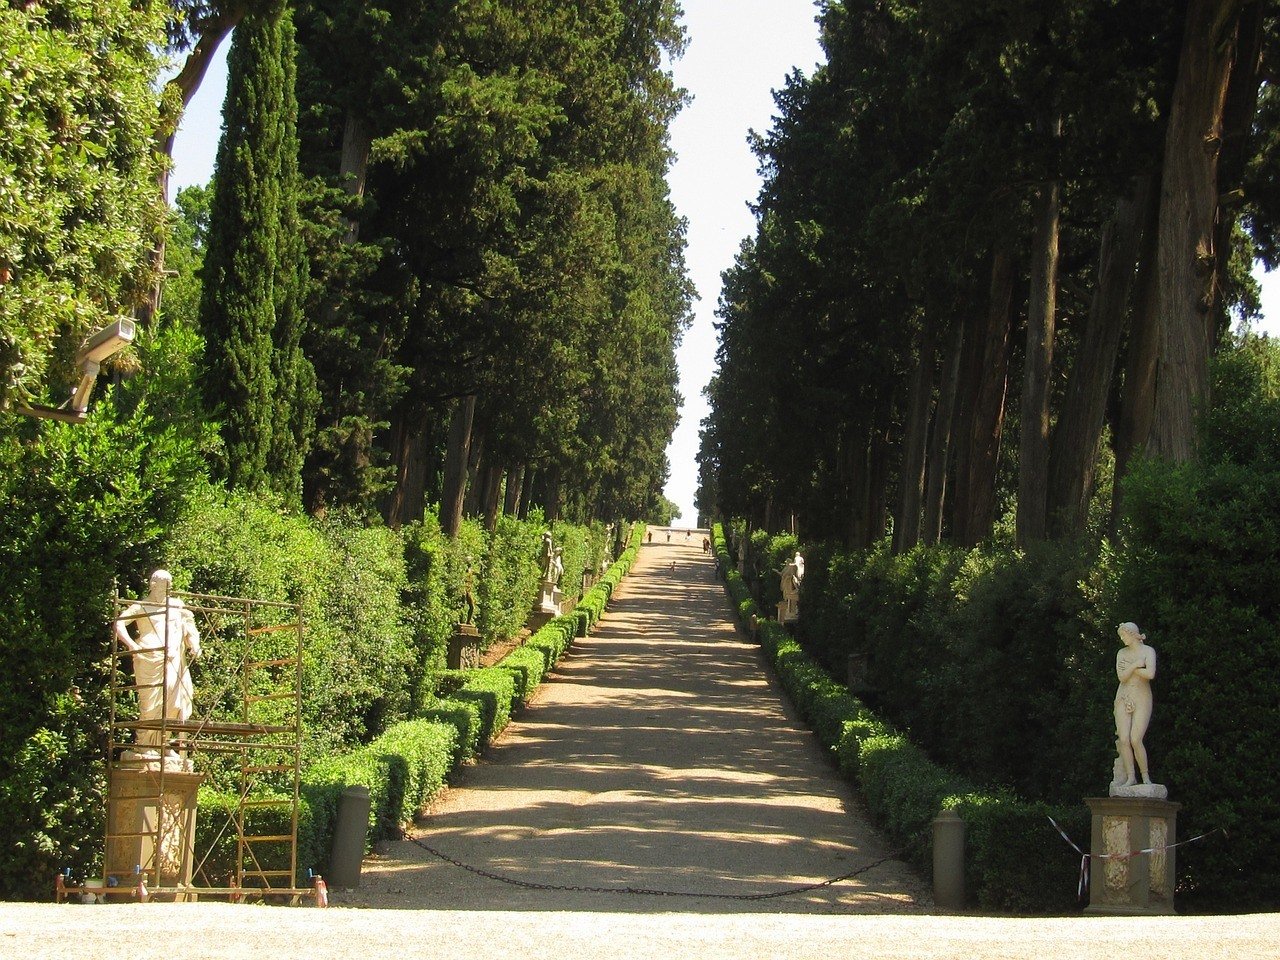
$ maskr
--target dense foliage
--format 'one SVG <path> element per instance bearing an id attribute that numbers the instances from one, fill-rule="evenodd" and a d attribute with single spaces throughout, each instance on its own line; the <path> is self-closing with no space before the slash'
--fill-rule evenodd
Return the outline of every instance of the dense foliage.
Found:
<path id="1" fill-rule="evenodd" d="M 298 208 L 299 194 L 295 49 L 292 19 L 282 4 L 272 4 L 247 16 L 235 32 L 228 62 L 230 76 L 215 176 L 202 288 L 201 327 L 207 348 L 204 387 L 208 410 L 221 422 L 226 452 L 220 471 L 234 487 L 271 489 L 300 499 L 301 469 L 314 419 L 314 377 L 311 364 L 301 353 L 306 267 Z"/>
<path id="2" fill-rule="evenodd" d="M 1276 154 L 1269 128 L 1276 92 L 1263 81 L 1276 61 L 1275 0 L 1112 3 L 1096 0 L 1018 7 L 1000 2 L 830 0 L 822 4 L 821 37 L 828 60 L 809 77 L 796 73 L 776 95 L 778 116 L 755 144 L 765 182 L 757 202 L 757 229 L 723 279 L 718 372 L 707 390 L 712 409 L 703 429 L 700 511 L 866 548 L 891 529 L 895 553 L 942 540 L 968 547 L 988 539 L 1011 504 L 1018 545 L 1095 535 L 1109 520 L 1090 508 L 1143 449 L 1178 462 L 1193 455 L 1192 406 L 1208 397 L 1207 349 L 1222 342 L 1230 312 L 1256 311 L 1251 251 L 1274 249 Z"/>
<path id="3" fill-rule="evenodd" d="M 101 843 L 103 809 L 102 758 L 107 705 L 104 691 L 111 595 L 121 571 L 159 567 L 168 531 L 175 525 L 202 467 L 194 448 L 172 428 L 159 428 L 145 406 L 117 420 L 107 408 L 83 426 L 5 418 L 0 434 L 0 706 L 0 850 L 0 898 L 33 891 L 63 866 L 88 864 Z"/>
<path id="4" fill-rule="evenodd" d="M 124 0 L 52 0 L 35 4 L 0 5 L 0 196 L 0 411 L 29 403 L 58 405 L 67 397 L 75 351 L 88 333 L 129 312 L 150 286 L 150 252 L 158 234 L 162 212 L 154 187 L 159 168 L 150 146 L 158 108 L 150 85 L 158 67 L 157 47 L 162 35 L 162 4 Z"/>
<path id="5" fill-rule="evenodd" d="M 1276 581 L 1280 441 L 1280 344 L 1248 337 L 1213 362 L 1213 404 L 1202 420 L 1199 459 L 1178 466 L 1153 458 L 1136 463 L 1126 483 L 1120 539 L 1097 550 L 1044 543 L 1019 551 L 1005 538 L 967 549 L 941 545 L 895 554 L 887 541 L 865 551 L 807 547 L 798 638 L 828 677 L 846 678 L 851 655 L 866 663 L 866 700 L 928 759 L 965 780 L 1033 802 L 1073 806 L 1104 791 L 1115 755 L 1112 710 L 1117 624 L 1136 620 L 1159 655 L 1154 720 L 1147 739 L 1153 777 L 1182 805 L 1178 830 L 1183 837 L 1223 830 L 1178 852 L 1178 896 L 1181 909 L 1261 908 L 1273 901 L 1280 884 L 1275 851 L 1280 777 L 1265 745 L 1277 735 L 1274 674 L 1280 667 L 1280 601 Z M 766 610 L 778 563 L 796 542 L 789 535 L 770 538 L 756 531 L 747 552 L 747 569 Z M 888 818 L 905 815 L 894 801 L 883 806 Z"/>
<path id="6" fill-rule="evenodd" d="M 537 0 L 419 4 L 314 0 L 299 11 L 303 168 L 326 185 L 309 215 L 319 224 L 312 274 L 323 278 L 306 347 L 316 364 L 322 400 L 316 444 L 304 477 L 312 509 L 353 502 L 390 478 L 384 514 L 393 525 L 412 521 L 439 498 L 446 532 L 456 532 L 458 503 L 489 518 L 535 502 L 550 519 L 641 514 L 654 502 L 666 474 L 665 449 L 676 415 L 674 354 L 691 298 L 682 261 L 683 227 L 666 196 L 666 128 L 681 101 L 660 61 L 682 45 L 674 5 L 604 0 L 568 6 Z"/>

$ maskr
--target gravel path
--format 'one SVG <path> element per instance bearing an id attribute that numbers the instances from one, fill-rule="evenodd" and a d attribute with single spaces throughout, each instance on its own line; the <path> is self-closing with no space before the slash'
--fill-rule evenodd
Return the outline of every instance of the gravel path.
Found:
<path id="1" fill-rule="evenodd" d="M 757 651 L 732 630 L 729 605 L 696 536 L 656 531 L 595 634 L 580 641 L 499 742 L 422 818 L 412 838 L 388 845 L 366 861 L 361 887 L 333 893 L 330 911 L 219 904 L 124 904 L 107 907 L 0 904 L 0 958 L 91 956 L 103 958 L 372 957 L 671 958 L 1038 958 L 1051 949 L 1055 960 L 1083 958 L 1275 958 L 1280 955 L 1280 914 L 1228 917 L 1004 919 L 932 913 L 927 882 L 895 859 L 811 735 L 789 714 Z M 537 887 L 643 888 L 715 895 L 711 897 L 646 896 Z M 815 883 L 858 871 L 855 879 L 772 900 L 731 900 Z M 512 886 L 445 862 L 413 842 L 414 838 L 469 866 L 536 887 Z"/>

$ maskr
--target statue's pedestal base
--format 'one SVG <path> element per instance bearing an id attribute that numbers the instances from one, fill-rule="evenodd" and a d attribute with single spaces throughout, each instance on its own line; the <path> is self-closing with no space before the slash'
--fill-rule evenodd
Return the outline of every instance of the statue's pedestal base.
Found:
<path id="1" fill-rule="evenodd" d="M 1085 913 L 1115 915 L 1157 915 L 1174 913 L 1176 817 L 1180 804 L 1161 799 L 1137 797 L 1086 798 L 1092 815 L 1090 901 Z M 1149 853 L 1135 852 L 1150 849 Z"/>
<path id="2" fill-rule="evenodd" d="M 544 584 L 539 603 L 539 611 L 549 614 L 553 617 L 561 615 L 561 590 L 557 587 Z"/>
<path id="3" fill-rule="evenodd" d="M 473 624 L 455 624 L 455 631 L 449 640 L 447 650 L 447 668 L 452 669 L 474 669 L 480 667 L 480 653 L 481 639 L 477 628 Z"/>
<path id="4" fill-rule="evenodd" d="M 1168 796 L 1167 786 L 1161 784 L 1145 783 L 1146 784 L 1120 785 L 1112 785 L 1109 789 L 1109 797 L 1136 798 L 1166 800 Z"/>
<path id="5" fill-rule="evenodd" d="M 136 867 L 141 866 L 148 883 L 164 887 L 190 886 L 192 877 L 198 787 L 204 779 L 203 774 L 165 769 L 162 775 L 160 770 L 118 765 L 111 770 L 104 877 L 116 879 L 122 887 L 132 886 L 136 881 Z M 196 900 L 196 894 L 175 894 L 177 900 Z"/>
<path id="6" fill-rule="evenodd" d="M 798 604 L 794 601 L 782 600 L 777 605 L 777 622 L 784 625 L 798 619 Z"/>

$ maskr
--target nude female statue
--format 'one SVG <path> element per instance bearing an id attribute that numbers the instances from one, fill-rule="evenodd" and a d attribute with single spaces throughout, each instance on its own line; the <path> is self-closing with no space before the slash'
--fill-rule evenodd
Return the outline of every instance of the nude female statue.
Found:
<path id="1" fill-rule="evenodd" d="M 1123 780 L 1118 780 L 1115 786 L 1123 787 L 1136 785 L 1135 769 L 1144 784 L 1150 784 L 1147 755 L 1143 741 L 1152 714 L 1153 700 L 1150 685 L 1156 674 L 1156 652 L 1144 643 L 1145 638 L 1135 623 L 1127 622 L 1118 626 L 1118 634 L 1124 645 L 1116 657 L 1116 672 L 1119 683 L 1114 703 L 1118 752 L 1123 770 Z"/>

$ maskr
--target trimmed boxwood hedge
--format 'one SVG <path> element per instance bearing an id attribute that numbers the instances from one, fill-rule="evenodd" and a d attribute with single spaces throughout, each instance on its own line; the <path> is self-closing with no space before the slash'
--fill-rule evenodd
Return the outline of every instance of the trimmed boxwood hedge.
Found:
<path id="1" fill-rule="evenodd" d="M 1090 826 L 1088 809 L 1026 802 L 1007 792 L 984 790 L 931 761 L 919 747 L 878 717 L 831 676 L 775 621 L 763 619 L 730 558 L 720 523 L 713 527 L 714 545 L 729 595 L 744 623 L 756 622 L 756 635 L 791 701 L 825 747 L 833 751 L 843 774 L 859 788 L 874 821 L 921 871 L 932 872 L 932 820 L 943 807 L 953 807 L 966 823 L 965 889 L 974 903 L 983 909 L 1028 913 L 1060 913 L 1076 909 L 1077 856 L 1057 835 L 1047 820 L 1050 815 L 1080 842 L 1087 842 Z"/>
<path id="2" fill-rule="evenodd" d="M 624 552 L 580 601 L 573 614 L 553 619 L 493 668 L 441 673 L 433 691 L 414 705 L 415 719 L 395 724 L 366 746 L 318 761 L 303 771 L 299 823 L 299 883 L 304 883 L 307 869 L 323 873 L 327 867 L 340 796 L 345 786 L 359 784 L 369 788 L 371 804 L 367 847 L 397 832 L 444 787 L 448 774 L 463 762 L 479 755 L 506 726 L 514 709 L 525 701 L 571 644 L 582 622 L 592 626 L 599 620 L 615 587 L 633 564 L 643 536 L 644 524 L 635 524 Z M 205 789 L 200 792 L 196 849 L 211 852 L 198 883 L 223 884 L 233 871 L 236 846 L 234 831 L 224 829 L 236 806 L 236 796 Z M 259 810 L 253 829 L 264 834 L 288 833 L 287 807 Z M 285 845 L 256 845 L 263 867 L 283 862 Z"/>

